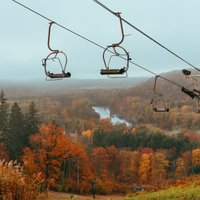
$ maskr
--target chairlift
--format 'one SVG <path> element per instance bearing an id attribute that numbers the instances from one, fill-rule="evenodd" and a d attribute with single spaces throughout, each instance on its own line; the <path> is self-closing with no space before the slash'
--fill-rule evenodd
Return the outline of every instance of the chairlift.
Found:
<path id="1" fill-rule="evenodd" d="M 199 85 L 200 75 L 198 74 L 195 75 L 191 74 L 191 71 L 184 69 L 183 68 L 182 72 L 188 80 L 189 78 L 192 83 L 192 87 L 193 87 L 192 89 L 194 93 L 200 94 L 200 90 L 198 89 L 200 89 Z"/>
<path id="2" fill-rule="evenodd" d="M 196 97 L 197 111 L 197 113 L 200 113 L 200 84 L 199 86 L 200 75 L 195 75 L 191 74 L 191 71 L 184 69 L 183 68 L 182 72 L 188 80 L 189 79 L 192 83 L 191 82 L 192 86 L 192 90 L 182 89 L 183 92 L 187 94 L 192 98 Z"/>
<path id="3" fill-rule="evenodd" d="M 67 56 L 64 52 L 59 50 L 55 50 L 51 48 L 50 43 L 51 29 L 52 25 L 56 22 L 51 22 L 49 23 L 48 36 L 48 40 L 47 44 L 50 51 L 51 51 L 47 57 L 42 60 L 42 64 L 44 67 L 45 73 L 47 77 L 46 80 L 60 80 L 64 78 L 68 78 L 71 77 L 71 73 L 70 72 L 66 72 L 67 60 L 68 62 Z M 55 64 L 56 72 L 52 72 L 52 67 L 53 69 Z"/>
<path id="4" fill-rule="evenodd" d="M 184 69 L 183 68 L 182 72 L 185 76 L 189 76 L 191 73 L 191 71 Z"/>
<path id="5" fill-rule="evenodd" d="M 100 74 L 103 75 L 108 75 L 108 77 L 113 78 L 119 77 L 124 78 L 125 78 L 128 76 L 127 71 L 129 67 L 129 61 L 132 59 L 129 57 L 129 53 L 121 46 L 120 46 L 123 41 L 125 36 L 124 33 L 122 21 L 122 19 L 120 15 L 122 13 L 117 13 L 115 14 L 119 17 L 121 30 L 122 36 L 121 41 L 117 43 L 110 45 L 106 48 L 105 49 L 103 53 L 103 60 L 105 68 L 106 69 L 101 69 Z M 111 60 L 117 57 L 118 57 L 119 57 L 125 60 L 125 62 L 124 66 L 120 68 L 112 67 L 111 66 Z M 112 53 L 112 54 L 107 61 L 106 57 L 106 53 Z"/>
<path id="6" fill-rule="evenodd" d="M 169 102 L 164 99 L 162 94 L 157 92 L 156 89 L 157 79 L 161 76 L 157 76 L 155 77 L 154 88 L 154 96 L 151 101 L 152 106 L 153 110 L 153 111 L 158 112 L 169 112 Z"/>

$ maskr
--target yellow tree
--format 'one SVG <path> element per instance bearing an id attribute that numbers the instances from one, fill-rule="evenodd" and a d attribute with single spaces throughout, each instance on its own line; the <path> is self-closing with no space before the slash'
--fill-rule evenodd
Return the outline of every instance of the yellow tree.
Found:
<path id="1" fill-rule="evenodd" d="M 69 138 L 65 135 L 64 136 L 64 132 L 63 128 L 59 128 L 54 124 L 51 123 L 47 125 L 42 124 L 39 128 L 39 132 L 36 134 L 31 136 L 30 138 L 31 148 L 25 148 L 24 151 L 24 155 L 22 159 L 23 159 L 24 165 L 27 171 L 32 174 L 36 174 L 40 173 L 42 178 L 43 178 L 43 182 L 46 188 L 50 186 L 52 182 L 52 180 L 56 180 L 59 176 L 61 173 L 61 166 L 63 162 L 67 157 L 71 155 L 72 151 L 72 145 Z"/>
<path id="2" fill-rule="evenodd" d="M 166 176 L 166 172 L 168 165 L 168 160 L 167 162 L 166 157 L 164 153 L 160 152 L 156 152 L 153 154 L 151 154 L 151 178 L 152 176 L 151 180 L 153 184 L 157 186 L 159 185 L 165 180 Z"/>
<path id="3" fill-rule="evenodd" d="M 192 151 L 192 164 L 195 165 L 200 165 L 200 149 L 196 149 Z"/>
<path id="4" fill-rule="evenodd" d="M 140 163 L 139 161 L 140 164 L 138 174 L 139 174 L 140 182 L 144 184 L 148 183 L 150 178 L 150 173 L 151 165 L 150 167 L 151 161 L 151 154 L 147 154 L 146 153 L 142 154 L 142 155 L 140 159 Z"/>
<path id="5" fill-rule="evenodd" d="M 183 159 L 184 158 L 179 157 L 176 161 L 176 178 L 179 179 L 183 178 L 186 174 L 186 170 L 185 163 Z"/>
<path id="6" fill-rule="evenodd" d="M 193 164 L 192 169 L 194 173 L 199 173 L 200 171 L 200 149 L 196 149 L 192 151 L 192 166 Z"/>
<path id="7" fill-rule="evenodd" d="M 86 130 L 81 133 L 82 135 L 84 144 L 86 144 L 91 145 L 92 143 L 93 132 L 90 130 Z"/>

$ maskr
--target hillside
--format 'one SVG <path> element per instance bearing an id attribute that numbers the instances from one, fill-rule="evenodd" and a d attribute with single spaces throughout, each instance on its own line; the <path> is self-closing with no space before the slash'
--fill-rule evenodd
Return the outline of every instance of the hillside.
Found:
<path id="1" fill-rule="evenodd" d="M 136 77 L 132 78 L 123 78 L 119 79 L 115 78 L 113 79 L 109 78 L 99 79 L 70 79 L 59 81 L 34 80 L 28 80 L 20 82 L 8 81 L 10 82 L 0 82 L 0 90 L 4 90 L 8 97 L 13 97 L 31 96 L 50 95 L 62 95 L 72 91 L 88 90 L 92 91 L 99 90 L 105 90 L 114 89 L 121 90 L 122 94 L 133 96 L 137 96 L 148 100 L 152 98 L 154 94 L 153 90 L 155 78 L 141 77 Z M 158 93 L 162 93 L 165 98 L 173 101 L 176 100 L 189 99 L 191 98 L 181 92 L 181 88 L 158 77 L 156 90 Z M 191 84 L 183 75 L 181 70 L 176 70 L 178 71 L 173 71 L 162 74 L 161 75 L 166 78 L 179 84 L 186 87 Z"/>
<path id="2" fill-rule="evenodd" d="M 191 98 L 189 97 L 181 91 L 181 88 L 176 85 L 166 81 L 166 80 L 159 78 L 157 80 L 157 84 L 156 91 L 159 93 L 163 94 L 163 96 L 167 99 L 174 101 L 175 100 L 179 100 L 187 99 Z M 153 77 L 134 87 L 129 90 L 129 94 L 130 94 L 133 96 L 138 96 L 147 99 L 151 99 L 154 95 L 153 89 L 154 87 L 155 78 Z M 173 71 L 166 73 L 160 75 L 164 77 L 166 77 L 165 78 L 174 82 L 182 86 L 189 88 L 191 88 L 191 82 L 187 79 L 186 79 L 181 70 L 175 70 L 177 71 Z M 195 74 L 197 73 L 193 71 Z"/>
<path id="3" fill-rule="evenodd" d="M 166 200 L 177 200 L 181 199 L 194 200 L 200 199 L 200 197 L 199 176 L 192 176 L 185 179 L 179 181 L 173 186 L 169 186 L 168 188 L 160 190 L 156 192 L 142 192 L 137 194 L 133 194 L 128 197 L 125 198 L 125 200 L 161 200 L 159 199 Z"/>

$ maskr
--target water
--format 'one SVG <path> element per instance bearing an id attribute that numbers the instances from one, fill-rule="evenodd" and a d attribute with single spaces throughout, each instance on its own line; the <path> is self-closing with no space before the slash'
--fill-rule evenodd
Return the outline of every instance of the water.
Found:
<path id="1" fill-rule="evenodd" d="M 131 123 L 130 123 L 124 119 L 119 118 L 117 115 L 113 115 L 113 114 L 111 115 L 110 109 L 106 107 L 95 106 L 91 107 L 93 108 L 95 112 L 99 114 L 101 119 L 106 119 L 106 118 L 110 119 L 113 125 L 121 124 L 125 123 L 129 128 L 131 125 Z"/>

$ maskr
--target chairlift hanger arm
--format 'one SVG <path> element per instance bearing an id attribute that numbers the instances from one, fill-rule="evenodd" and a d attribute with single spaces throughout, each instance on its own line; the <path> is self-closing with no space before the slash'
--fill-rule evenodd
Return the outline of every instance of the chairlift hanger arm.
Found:
<path id="1" fill-rule="evenodd" d="M 50 51 L 55 52 L 59 52 L 59 50 L 53 50 L 50 45 L 51 40 L 50 42 L 51 38 L 51 33 L 52 25 L 56 23 L 52 21 L 49 23 L 48 36 L 48 38 L 47 45 Z"/>
<path id="2" fill-rule="evenodd" d="M 117 15 L 120 21 L 120 25 L 122 37 L 120 41 L 121 42 L 116 43 L 111 46 L 116 47 L 117 47 L 121 45 L 124 40 L 125 34 L 124 36 L 124 31 L 123 26 L 121 14 L 122 13 L 118 12 L 114 14 L 116 14 L 116 17 Z"/>
<path id="3" fill-rule="evenodd" d="M 158 75 L 156 75 L 154 83 L 154 94 L 159 95 L 157 96 L 162 96 L 162 94 L 157 92 L 156 90 L 157 82 L 157 81 L 160 76 Z"/>

